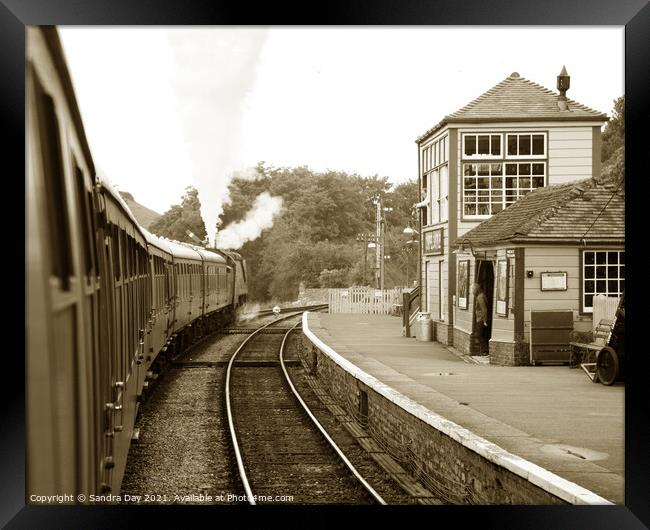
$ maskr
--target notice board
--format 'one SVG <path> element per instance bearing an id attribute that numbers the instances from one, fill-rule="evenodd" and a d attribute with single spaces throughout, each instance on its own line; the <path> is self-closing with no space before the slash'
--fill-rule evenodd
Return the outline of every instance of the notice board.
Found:
<path id="1" fill-rule="evenodd" d="M 573 311 L 567 310 L 536 311 L 530 310 L 530 361 L 532 365 L 547 363 L 569 363 L 570 355 L 570 334 L 573 329 Z"/>

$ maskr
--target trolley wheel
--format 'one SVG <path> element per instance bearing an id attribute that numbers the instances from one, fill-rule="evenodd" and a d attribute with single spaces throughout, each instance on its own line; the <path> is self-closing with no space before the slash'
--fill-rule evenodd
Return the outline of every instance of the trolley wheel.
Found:
<path id="1" fill-rule="evenodd" d="M 608 386 L 612 385 L 615 381 L 619 373 L 620 364 L 618 355 L 614 349 L 606 345 L 599 353 L 597 359 L 597 368 L 596 372 L 600 381 L 604 384 Z"/>

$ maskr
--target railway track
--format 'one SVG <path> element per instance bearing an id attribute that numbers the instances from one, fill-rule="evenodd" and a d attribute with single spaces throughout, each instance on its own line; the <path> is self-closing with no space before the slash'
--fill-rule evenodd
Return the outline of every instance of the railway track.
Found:
<path id="1" fill-rule="evenodd" d="M 299 504 L 316 504 L 325 503 L 348 504 L 386 503 L 357 470 L 313 415 L 293 384 L 286 364 L 296 364 L 298 360 L 285 355 L 285 347 L 289 334 L 298 326 L 299 322 L 281 334 L 263 332 L 296 315 L 281 318 L 252 332 L 232 355 L 227 366 L 225 389 L 227 419 L 237 467 L 245 494 L 243 499 L 250 504 L 286 501 Z"/>
<path id="2" fill-rule="evenodd" d="M 270 321 L 268 316 L 217 332 L 195 344 L 171 362 L 160 384 L 146 401 L 137 427 L 143 432 L 130 453 L 122 492 L 134 496 L 156 492 L 155 502 L 163 504 L 199 504 L 287 502 L 297 504 L 368 504 L 380 502 L 358 480 L 291 392 L 294 386 L 344 454 L 389 504 L 410 504 L 415 501 L 366 451 L 337 421 L 337 416 L 327 408 L 305 379 L 304 364 L 300 362 L 297 330 L 302 308 L 294 308 L 295 313 L 283 315 Z M 231 435 L 233 426 L 237 435 L 239 458 L 238 464 Z M 230 423 L 225 396 L 227 386 L 231 408 Z M 244 470 L 246 479 L 239 478 L 240 468 Z M 231 374 L 226 384 L 228 366 Z"/>
<path id="3" fill-rule="evenodd" d="M 223 390 L 226 366 L 231 353 L 254 328 L 245 330 L 242 326 L 253 325 L 254 321 L 235 323 L 241 330 L 234 334 L 213 333 L 198 341 L 165 365 L 148 392 L 136 421 L 136 427 L 139 437 L 131 446 L 120 493 L 146 498 L 152 503 L 169 504 L 237 503 L 234 493 L 241 490 L 232 461 L 231 449 L 224 409 Z M 269 316 L 256 320 L 268 323 Z M 204 498 L 196 498 L 200 493 Z"/>

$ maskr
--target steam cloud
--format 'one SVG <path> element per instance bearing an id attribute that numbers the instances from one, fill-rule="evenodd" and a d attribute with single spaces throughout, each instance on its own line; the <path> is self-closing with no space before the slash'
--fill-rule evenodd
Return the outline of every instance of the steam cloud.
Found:
<path id="1" fill-rule="evenodd" d="M 274 219 L 282 210 L 282 197 L 271 196 L 268 192 L 263 192 L 256 199 L 252 209 L 247 213 L 245 218 L 241 221 L 229 224 L 226 228 L 216 234 L 216 247 L 224 249 L 239 249 L 245 242 L 256 239 L 264 229 L 272 227 Z"/>
<path id="2" fill-rule="evenodd" d="M 245 28 L 202 28 L 180 29 L 170 29 L 168 36 L 175 66 L 172 83 L 182 126 L 185 146 L 192 166 L 192 176 L 199 193 L 202 214 L 210 243 L 214 242 L 218 218 L 229 199 L 228 185 L 234 176 L 234 170 L 238 165 L 243 114 L 249 92 L 253 90 L 262 51 L 268 36 L 268 30 Z M 229 244 L 236 244 L 236 239 L 228 239 Z"/>

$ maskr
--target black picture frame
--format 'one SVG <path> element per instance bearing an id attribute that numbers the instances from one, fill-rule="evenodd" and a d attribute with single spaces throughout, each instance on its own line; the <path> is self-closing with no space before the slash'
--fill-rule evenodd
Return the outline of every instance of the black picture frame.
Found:
<path id="1" fill-rule="evenodd" d="M 486 2 L 480 0 L 396 3 L 383 0 L 362 3 L 334 2 L 321 9 L 317 21 L 293 5 L 261 4 L 250 14 L 250 6 L 197 0 L 166 2 L 115 0 L 64 1 L 60 0 L 4 0 L 0 6 L 0 53 L 3 77 L 0 87 L 3 115 L 6 186 L 17 186 L 10 194 L 17 198 L 25 191 L 19 176 L 24 173 L 24 26 L 36 24 L 118 25 L 251 24 L 358 24 L 575 25 L 626 25 L 626 112 L 627 146 L 626 173 L 643 175 L 641 158 L 645 151 L 643 131 L 646 127 L 649 50 L 647 45 L 650 22 L 650 9 L 645 0 L 595 0 L 587 4 L 576 0 L 551 0 L 542 6 L 533 0 Z M 627 359 L 626 404 L 625 506 L 581 507 L 467 507 L 452 510 L 433 506 L 425 514 L 439 522 L 446 517 L 456 525 L 470 524 L 479 519 L 486 527 L 541 529 L 550 527 L 580 529 L 640 529 L 649 524 L 650 458 L 647 449 L 650 426 L 647 421 L 650 410 L 649 390 L 645 380 L 647 358 L 638 354 Z M 18 347 L 10 349 L 4 360 L 6 382 L 3 386 L 1 470 L 0 524 L 8 528 L 113 528 L 127 520 L 133 525 L 148 524 L 163 516 L 167 524 L 186 523 L 193 508 L 185 507 L 134 510 L 121 507 L 37 507 L 25 505 L 24 432 L 24 360 Z M 630 290 L 627 296 L 628 344 L 640 344 L 640 293 Z M 640 278 L 643 245 L 629 244 L 628 249 L 628 278 Z M 638 188 L 643 179 L 631 179 L 625 184 L 628 189 L 627 214 L 640 213 Z M 19 330 L 24 308 L 13 307 L 5 320 L 5 329 Z M 4 248 L 19 248 L 25 244 L 20 230 L 7 230 Z M 8 263 L 13 278 L 24 277 L 23 253 L 15 251 L 19 258 Z M 196 507 L 202 513 L 220 522 L 225 512 L 216 507 Z M 8 204 L 7 217 L 25 219 L 24 211 L 13 212 Z M 394 510 L 386 510 L 381 514 L 384 521 L 396 516 Z M 395 522 L 404 523 L 404 510 L 398 512 Z M 5 301 L 22 299 L 20 292 L 16 297 L 6 296 Z M 20 343 L 24 335 L 11 333 Z M 630 226 L 629 237 L 638 239 Z M 231 509 L 230 515 L 243 514 Z"/>

